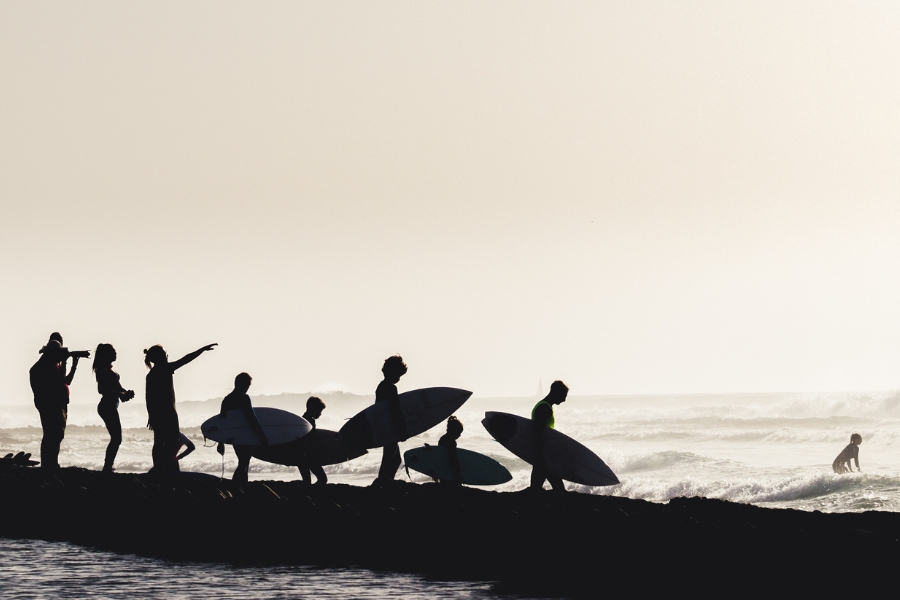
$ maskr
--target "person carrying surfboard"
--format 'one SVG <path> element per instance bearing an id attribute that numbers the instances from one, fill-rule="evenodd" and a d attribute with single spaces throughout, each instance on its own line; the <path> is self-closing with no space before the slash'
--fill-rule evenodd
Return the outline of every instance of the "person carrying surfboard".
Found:
<path id="1" fill-rule="evenodd" d="M 450 464 L 453 475 L 453 479 L 449 480 L 445 479 L 437 479 L 439 483 L 462 485 L 462 478 L 461 469 L 457 452 L 457 445 L 456 441 L 461 435 L 464 429 L 462 422 L 455 416 L 450 416 L 447 421 L 446 432 L 439 440 L 438 445 L 449 449 L 449 456 Z"/>
<path id="2" fill-rule="evenodd" d="M 299 455 L 298 468 L 304 483 L 311 484 L 311 473 L 316 476 L 316 485 L 323 485 L 327 483 L 327 476 L 316 458 L 313 441 L 316 428 L 316 421 L 321 415 L 326 406 L 320 398 L 313 396 L 306 401 L 306 410 L 302 416 L 312 425 L 312 431 L 297 442 L 303 447 Z"/>
<path id="3" fill-rule="evenodd" d="M 400 441 L 407 441 L 408 436 L 400 407 L 396 385 L 401 377 L 407 373 L 408 368 L 400 355 L 395 355 L 385 359 L 382 370 L 385 379 L 376 387 L 375 402 L 387 402 L 390 410 L 392 422 L 397 432 Z M 391 443 L 383 447 L 383 456 L 378 476 L 372 485 L 381 485 L 393 480 L 401 463 L 401 457 L 398 443 Z"/>
<path id="4" fill-rule="evenodd" d="M 153 466 L 149 471 L 156 473 L 170 471 L 179 471 L 176 455 L 180 443 L 179 438 L 180 430 L 175 397 L 173 376 L 175 371 L 194 360 L 206 351 L 211 351 L 217 344 L 213 343 L 186 355 L 177 361 L 169 362 L 167 354 L 160 344 L 144 350 L 145 357 L 144 361 L 149 370 L 146 379 L 146 402 L 148 414 L 148 426 L 154 433 L 154 440 L 152 452 Z"/>
<path id="5" fill-rule="evenodd" d="M 233 410 L 242 410 L 248 423 L 254 429 L 264 445 L 268 445 L 268 440 L 253 410 L 252 403 L 248 393 L 252 380 L 251 376 L 246 373 L 240 373 L 235 378 L 233 391 L 223 398 L 220 411 L 220 415 L 224 416 L 226 412 Z M 239 483 L 247 483 L 250 461 L 252 457 L 252 446 L 239 445 L 235 444 L 233 448 L 238 458 L 238 465 L 233 474 L 232 481 Z M 218 452 L 224 455 L 224 444 L 219 442 Z"/>
<path id="6" fill-rule="evenodd" d="M 545 481 L 549 481 L 554 491 L 565 492 L 565 487 L 561 478 L 549 476 L 547 472 L 544 454 L 544 431 L 545 427 L 555 428 L 555 419 L 552 406 L 565 402 L 569 389 L 564 382 L 557 380 L 553 382 L 547 396 L 536 404 L 532 411 L 532 438 L 534 446 L 535 456 L 531 478 L 530 489 L 535 490 L 541 490 Z"/>

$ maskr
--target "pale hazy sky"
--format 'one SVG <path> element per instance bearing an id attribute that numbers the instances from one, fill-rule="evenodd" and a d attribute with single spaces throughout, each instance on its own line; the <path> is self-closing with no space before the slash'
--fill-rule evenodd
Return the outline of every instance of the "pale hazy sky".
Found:
<path id="1" fill-rule="evenodd" d="M 894 2 L 628 2 L 0 2 L 0 403 L 30 403 L 27 372 L 51 331 L 59 330 L 73 349 L 113 342 L 123 383 L 143 396 L 142 348 L 161 342 L 173 358 L 210 342 L 221 344 L 175 377 L 180 401 L 224 395 L 237 371 L 251 372 L 256 394 L 327 388 L 374 391 L 383 358 L 399 351 L 411 367 L 400 389 L 439 385 L 463 386 L 481 395 L 532 395 L 539 379 L 564 378 L 576 393 L 871 390 L 900 388 L 900 4 Z M 72 386 L 74 401 L 98 400 L 87 364 Z"/>

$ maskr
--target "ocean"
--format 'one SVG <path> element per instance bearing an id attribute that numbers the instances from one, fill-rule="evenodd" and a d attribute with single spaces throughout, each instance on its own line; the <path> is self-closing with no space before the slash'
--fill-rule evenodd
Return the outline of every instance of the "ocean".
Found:
<path id="1" fill-rule="evenodd" d="M 877 393 L 669 395 L 572 397 L 556 409 L 556 428 L 585 444 L 605 460 L 622 482 L 617 486 L 596 489 L 567 483 L 570 492 L 623 496 L 662 503 L 679 496 L 703 496 L 770 507 L 837 512 L 874 510 L 895 511 L 900 507 L 900 400 L 898 391 Z M 402 588 L 404 596 L 494 597 L 489 585 L 429 581 L 418 577 L 349 569 L 269 568 L 242 573 L 217 565 L 172 564 L 93 551 L 64 544 L 2 540 L 0 544 L 45 574 L 48 581 L 55 577 L 70 577 L 87 597 L 91 581 L 118 581 L 123 595 L 132 584 L 126 573 L 147 570 L 161 574 L 146 595 L 174 597 L 213 578 L 227 577 L 236 596 L 278 597 L 280 590 L 294 590 L 290 596 L 389 597 Z M 491 439 L 479 422 L 487 410 L 529 415 L 535 398 L 473 398 L 456 413 L 466 427 L 458 446 L 489 455 L 504 464 L 514 476 L 512 481 L 494 488 L 500 492 L 527 487 L 531 468 Z M 59 462 L 63 465 L 100 469 L 108 437 L 93 405 L 73 404 Z M 223 462 L 210 441 L 205 444 L 198 425 L 217 412 L 219 400 L 179 403 L 182 431 L 194 440 L 198 449 L 183 461 L 182 469 L 229 476 L 237 462 L 230 448 Z M 139 400 L 120 406 L 125 436 L 115 467 L 120 472 L 145 472 L 150 466 L 151 433 L 145 428 L 146 410 Z M 30 406 L 0 407 L 0 452 L 24 450 L 39 455 L 40 429 L 36 410 Z M 380 449 L 347 463 L 326 467 L 329 482 L 368 486 L 376 475 L 380 461 Z M 371 396 L 322 395 L 327 405 L 318 427 L 338 430 L 345 420 L 373 401 Z M 6 562 L 0 569 L 0 582 L 6 591 L 19 590 L 21 597 L 40 597 L 40 575 L 28 579 L 14 576 L 21 564 Z M 863 436 L 860 454 L 861 473 L 835 475 L 830 468 L 833 460 L 848 443 L 852 432 Z M 252 461 L 250 479 L 298 480 L 297 469 Z M 254 397 L 254 404 L 302 412 L 306 394 Z M 438 427 L 401 445 L 401 451 L 427 443 L 436 444 L 444 428 Z M 428 477 L 401 468 L 397 476 L 424 483 Z M 112 582 L 101 595 L 114 598 L 119 592 Z M 58 562 L 67 566 L 65 575 L 48 567 Z"/>

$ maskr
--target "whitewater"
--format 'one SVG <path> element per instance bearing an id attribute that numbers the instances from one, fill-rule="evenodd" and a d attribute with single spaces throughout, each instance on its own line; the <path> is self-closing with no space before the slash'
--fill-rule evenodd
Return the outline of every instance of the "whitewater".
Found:
<path id="1" fill-rule="evenodd" d="M 619 475 L 620 485 L 600 489 L 568 484 L 568 490 L 664 502 L 680 496 L 702 496 L 765 506 L 834 512 L 900 509 L 900 392 L 870 393 L 657 395 L 649 396 L 572 396 L 556 410 L 557 428 L 595 451 Z M 536 398 L 481 398 L 474 396 L 456 413 L 466 426 L 458 445 L 493 457 L 510 469 L 514 480 L 491 489 L 509 492 L 527 487 L 530 467 L 495 442 L 479 423 L 487 410 L 529 415 Z M 93 404 L 72 404 L 59 464 L 100 470 L 108 437 Z M 205 443 L 198 425 L 218 411 L 220 398 L 202 402 L 181 402 L 178 406 L 183 432 L 193 439 L 198 449 L 183 461 L 181 469 L 230 476 L 237 462 L 230 448 L 223 462 L 210 441 Z M 115 465 L 118 472 L 146 472 L 151 465 L 152 434 L 146 428 L 146 410 L 140 399 L 120 405 L 124 439 Z M 41 433 L 38 414 L 32 405 L 0 407 L 0 452 L 24 450 L 38 456 Z M 330 482 L 367 486 L 376 476 L 381 457 L 380 449 L 347 463 L 325 467 Z M 333 430 L 373 401 L 373 397 L 342 393 L 321 395 L 327 405 L 318 427 Z M 849 441 L 851 433 L 860 433 L 864 440 L 860 448 L 861 473 L 835 475 L 830 464 Z M 254 406 L 271 406 L 302 414 L 308 393 L 253 397 Z M 294 480 L 300 477 L 296 469 L 252 460 L 250 479 Z M 444 428 L 439 426 L 400 445 L 401 451 L 437 442 Z M 421 483 L 429 478 L 401 468 L 397 476 Z"/>

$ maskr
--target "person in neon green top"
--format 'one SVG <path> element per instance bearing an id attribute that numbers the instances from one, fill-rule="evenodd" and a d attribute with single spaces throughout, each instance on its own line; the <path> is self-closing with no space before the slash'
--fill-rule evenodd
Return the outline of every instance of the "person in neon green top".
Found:
<path id="1" fill-rule="evenodd" d="M 548 476 L 544 458 L 544 438 L 543 431 L 545 427 L 555 428 L 555 418 L 553 412 L 553 405 L 565 402 L 569 389 L 564 382 L 558 380 L 553 382 L 549 392 L 545 398 L 536 404 L 532 412 L 532 437 L 535 453 L 530 490 L 541 490 L 545 480 L 549 481 L 554 491 L 564 492 L 565 488 L 560 477 Z"/>

